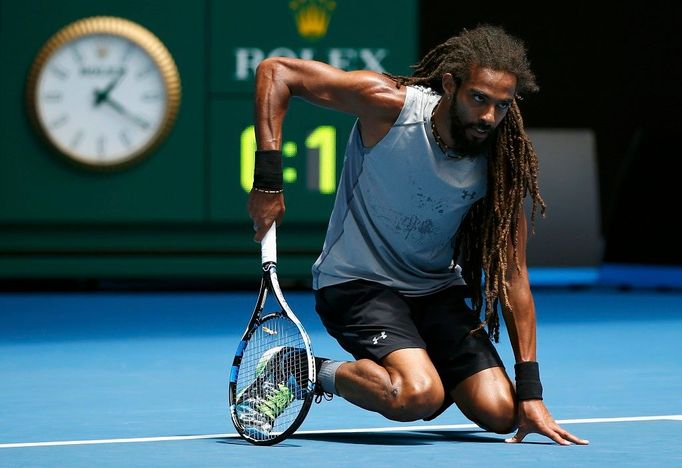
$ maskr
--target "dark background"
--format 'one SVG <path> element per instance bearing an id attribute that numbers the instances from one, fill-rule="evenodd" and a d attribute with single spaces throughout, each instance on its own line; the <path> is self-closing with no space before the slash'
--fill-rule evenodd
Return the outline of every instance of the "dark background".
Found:
<path id="1" fill-rule="evenodd" d="M 678 161 L 682 152 L 678 141 L 682 93 L 682 38 L 679 3 L 638 2 L 629 7 L 598 12 L 593 9 L 601 4 L 552 3 L 535 9 L 515 2 L 477 2 L 459 3 L 431 0 L 420 3 L 420 56 L 439 43 L 467 28 L 483 23 L 499 25 L 526 42 L 530 59 L 541 89 L 540 93 L 526 97 L 522 105 L 526 127 L 547 127 L 590 128 L 596 133 L 603 233 L 605 241 L 604 262 L 612 263 L 682 264 L 682 249 L 676 244 L 679 236 L 675 221 L 680 212 Z"/>

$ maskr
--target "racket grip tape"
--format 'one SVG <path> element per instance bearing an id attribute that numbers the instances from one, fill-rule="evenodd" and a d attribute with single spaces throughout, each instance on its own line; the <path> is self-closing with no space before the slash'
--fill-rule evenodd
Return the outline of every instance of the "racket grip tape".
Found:
<path id="1" fill-rule="evenodd" d="M 274 221 L 272 225 L 263 238 L 261 242 L 261 247 L 262 263 L 265 264 L 269 262 L 277 263 L 276 233 L 276 224 Z"/>

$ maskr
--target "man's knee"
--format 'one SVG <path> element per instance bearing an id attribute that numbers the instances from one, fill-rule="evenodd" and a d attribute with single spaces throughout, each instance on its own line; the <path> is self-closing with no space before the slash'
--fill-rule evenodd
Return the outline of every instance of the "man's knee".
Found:
<path id="1" fill-rule="evenodd" d="M 387 408 L 383 415 L 390 419 L 403 422 L 412 421 L 425 418 L 432 415 L 442 406 L 444 399 L 444 391 L 441 382 L 427 377 L 401 382 L 391 388 L 387 398 Z"/>

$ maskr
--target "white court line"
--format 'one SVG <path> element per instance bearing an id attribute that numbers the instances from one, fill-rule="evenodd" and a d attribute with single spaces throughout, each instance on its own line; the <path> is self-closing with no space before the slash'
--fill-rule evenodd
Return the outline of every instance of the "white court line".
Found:
<path id="1" fill-rule="evenodd" d="M 197 440 L 201 439 L 238 438 L 238 434 L 234 433 L 214 434 L 179 436 L 146 437 L 138 438 L 99 439 L 87 440 L 60 441 L 0 444 L 0 448 L 15 448 L 61 446 L 130 443 Z M 438 430 L 479 429 L 476 424 L 456 424 L 454 425 L 441 425 L 407 426 L 371 428 L 297 431 L 297 435 L 349 434 L 366 433 L 401 432 L 414 432 Z M 560 424 L 577 424 L 600 423 L 658 421 L 670 420 L 682 422 L 682 415 L 662 415 L 660 416 L 620 417 L 608 418 L 596 418 L 556 420 Z"/>

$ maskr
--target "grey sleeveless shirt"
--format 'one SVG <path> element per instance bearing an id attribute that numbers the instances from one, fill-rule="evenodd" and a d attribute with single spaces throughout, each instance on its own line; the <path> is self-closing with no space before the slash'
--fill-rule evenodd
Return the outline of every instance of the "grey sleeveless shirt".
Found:
<path id="1" fill-rule="evenodd" d="M 429 294 L 452 285 L 464 285 L 460 267 L 452 264 L 454 237 L 464 216 L 473 203 L 485 195 L 487 164 L 486 156 L 456 159 L 446 156 L 437 145 L 430 127 L 431 114 L 441 96 L 430 89 L 409 86 L 407 90 L 405 102 L 397 120 L 381 141 L 371 148 L 363 147 L 357 121 L 352 129 L 346 149 L 344 165 L 322 252 L 312 268 L 314 289 L 358 279 L 373 281 L 391 287 L 408 297 Z"/>

